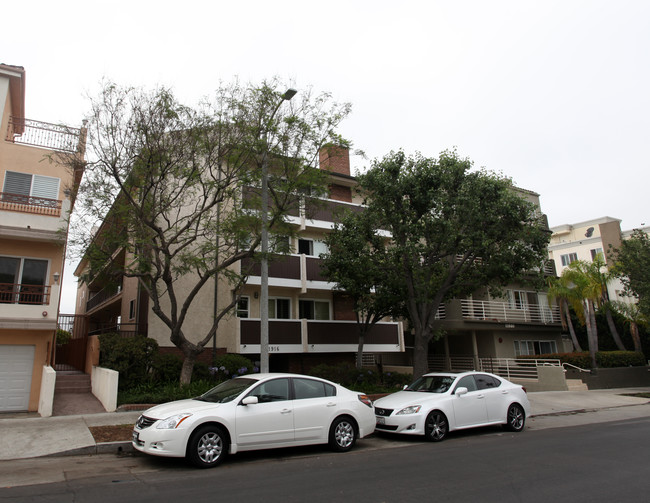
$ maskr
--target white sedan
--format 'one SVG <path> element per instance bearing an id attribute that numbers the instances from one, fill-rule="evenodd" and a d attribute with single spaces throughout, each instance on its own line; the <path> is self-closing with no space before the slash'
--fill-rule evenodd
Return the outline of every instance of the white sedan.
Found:
<path id="1" fill-rule="evenodd" d="M 134 427 L 132 443 L 136 450 L 152 455 L 172 457 L 185 457 L 196 466 L 206 468 L 218 465 L 227 453 L 261 449 L 329 443 L 332 449 L 343 452 L 352 448 L 356 440 L 372 433 L 375 427 L 375 418 L 371 402 L 366 395 L 351 391 L 341 386 L 319 378 L 292 374 L 271 374 L 252 374 L 225 381 L 198 398 L 176 401 L 156 406 L 144 412 Z"/>
<path id="2" fill-rule="evenodd" d="M 416 435 L 424 435 L 427 440 L 442 441 L 450 431 L 475 427 L 501 424 L 510 431 L 518 432 L 524 430 L 525 420 L 530 413 L 530 404 L 524 388 L 496 375 L 475 371 L 460 373 L 432 373 L 424 375 L 403 390 L 374 401 L 377 431 Z"/>

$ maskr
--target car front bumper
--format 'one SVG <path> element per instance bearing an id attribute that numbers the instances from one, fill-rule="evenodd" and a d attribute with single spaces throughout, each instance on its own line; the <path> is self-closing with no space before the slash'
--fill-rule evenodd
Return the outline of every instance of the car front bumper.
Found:
<path id="1" fill-rule="evenodd" d="M 185 457 L 187 441 L 187 431 L 184 429 L 158 429 L 152 426 L 147 428 L 142 429 L 134 428 L 132 439 L 132 446 L 137 450 L 144 453 L 152 455 L 168 457 Z"/>
<path id="2" fill-rule="evenodd" d="M 376 431 L 394 433 L 414 435 L 423 435 L 424 431 L 425 417 L 420 414 L 406 414 L 404 415 L 392 415 L 388 417 L 376 416 Z"/>

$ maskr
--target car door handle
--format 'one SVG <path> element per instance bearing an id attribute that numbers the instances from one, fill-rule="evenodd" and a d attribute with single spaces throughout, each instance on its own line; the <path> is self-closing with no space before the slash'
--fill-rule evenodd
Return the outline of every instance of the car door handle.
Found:
<path id="1" fill-rule="evenodd" d="M 291 409 L 284 409 L 279 412 L 282 414 L 288 414 L 292 412 Z"/>
<path id="2" fill-rule="evenodd" d="M 477 395 L 476 397 L 477 399 L 481 399 L 485 398 L 485 395 Z"/>
<path id="3" fill-rule="evenodd" d="M 332 402 L 330 402 L 325 405 L 328 407 L 332 407 L 336 406 L 336 403 Z"/>

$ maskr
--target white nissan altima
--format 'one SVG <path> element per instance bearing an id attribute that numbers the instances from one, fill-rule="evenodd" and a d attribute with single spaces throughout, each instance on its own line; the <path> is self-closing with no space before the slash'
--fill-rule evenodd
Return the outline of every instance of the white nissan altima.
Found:
<path id="1" fill-rule="evenodd" d="M 502 425 L 510 431 L 518 432 L 524 430 L 525 420 L 530 413 L 530 404 L 524 388 L 496 375 L 475 371 L 459 373 L 432 373 L 424 375 L 403 390 L 374 401 L 376 420 L 376 430 L 380 431 L 414 435 L 424 435 L 427 440 L 442 441 L 450 431 L 490 425 Z"/>
<path id="2" fill-rule="evenodd" d="M 375 420 L 372 405 L 367 396 L 322 379 L 301 375 L 300 374 L 252 374 L 225 381 L 199 397 L 162 404 L 149 409 L 142 414 L 134 427 L 132 443 L 136 450 L 152 455 L 172 457 L 185 457 L 196 466 L 205 468 L 215 466 L 229 453 L 251 450 L 328 443 L 334 450 L 343 452 L 352 448 L 358 438 L 362 438 L 374 432 Z"/>

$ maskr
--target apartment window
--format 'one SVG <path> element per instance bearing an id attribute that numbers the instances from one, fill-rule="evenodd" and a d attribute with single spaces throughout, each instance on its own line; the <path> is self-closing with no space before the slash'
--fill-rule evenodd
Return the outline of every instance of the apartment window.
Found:
<path id="1" fill-rule="evenodd" d="M 577 257 L 577 253 L 571 253 L 567 254 L 561 255 L 561 260 L 562 266 L 567 266 L 573 262 L 578 260 Z"/>
<path id="2" fill-rule="evenodd" d="M 290 299 L 284 298 L 269 298 L 269 319 L 291 319 L 291 310 L 290 308 L 291 304 Z"/>
<path id="3" fill-rule="evenodd" d="M 328 301 L 306 300 L 299 300 L 299 315 L 300 319 L 321 320 L 330 320 L 330 304 Z"/>
<path id="4" fill-rule="evenodd" d="M 508 290 L 508 304 L 511 309 L 526 309 L 528 305 L 527 292 L 523 291 L 513 290 Z"/>
<path id="5" fill-rule="evenodd" d="M 0 257 L 0 302 L 5 303 L 37 304 L 45 304 L 45 289 L 48 267 L 48 261 L 44 260 L 10 257 Z"/>
<path id="6" fill-rule="evenodd" d="M 557 353 L 557 348 L 556 341 L 514 341 L 515 356 L 538 355 Z"/>
<path id="7" fill-rule="evenodd" d="M 7 197 L 7 194 L 27 196 L 37 198 L 58 199 L 59 187 L 59 178 L 8 171 L 5 174 L 4 186 L 3 190 L 4 194 L 3 197 Z"/>
<path id="8" fill-rule="evenodd" d="M 603 255 L 603 249 L 601 248 L 590 249 L 591 257 L 592 261 L 595 260 L 596 256 L 599 254 Z M 603 257 L 604 259 L 604 254 Z"/>
<path id="9" fill-rule="evenodd" d="M 314 256 L 317 257 L 328 252 L 328 248 L 324 242 L 315 240 L 307 239 L 298 239 L 298 253 L 310 256 Z"/>
<path id="10" fill-rule="evenodd" d="M 135 300 L 130 300 L 129 305 L 129 318 L 130 320 L 134 320 L 136 316 L 135 304 Z"/>
<path id="11" fill-rule="evenodd" d="M 237 317 L 242 318 L 249 318 L 249 296 L 241 296 L 237 303 L 237 307 L 236 314 L 237 312 Z"/>

